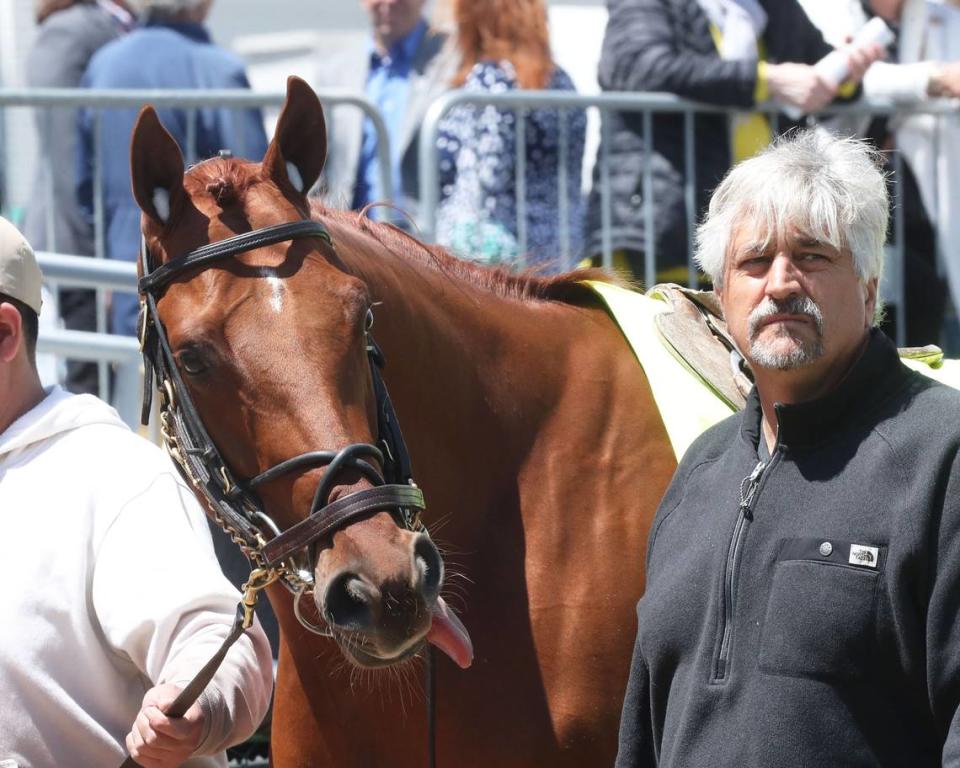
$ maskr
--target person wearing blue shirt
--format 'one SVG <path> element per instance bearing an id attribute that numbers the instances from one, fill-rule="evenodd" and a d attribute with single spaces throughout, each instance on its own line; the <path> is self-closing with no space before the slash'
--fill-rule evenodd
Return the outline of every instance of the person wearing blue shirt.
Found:
<path id="1" fill-rule="evenodd" d="M 204 23 L 213 0 L 129 0 L 142 24 L 133 32 L 102 47 L 91 59 L 80 86 L 101 89 L 213 89 L 250 88 L 241 59 L 213 44 Z M 82 109 L 78 119 L 78 201 L 89 217 L 94 213 L 94 161 L 99 158 L 105 219 L 104 245 L 107 258 L 135 261 L 140 244 L 140 211 L 132 195 L 129 162 L 130 137 L 137 113 L 137 109 L 102 109 L 99 124 L 99 153 L 94 146 L 97 109 Z M 193 111 L 177 108 L 158 109 L 162 121 L 184 150 L 189 163 L 216 155 L 221 148 L 231 150 L 234 155 L 260 161 L 268 145 L 259 109 L 204 108 Z M 111 332 L 135 336 L 138 310 L 137 298 L 129 294 L 113 295 L 110 318 Z M 187 141 L 193 119 L 193 142 Z"/>
<path id="2" fill-rule="evenodd" d="M 405 109 L 410 89 L 409 77 L 416 52 L 427 31 L 427 23 L 421 19 L 405 36 L 393 42 L 385 52 L 376 42 L 371 41 L 369 71 L 365 92 L 366 97 L 377 106 L 383 116 L 391 142 L 391 165 L 393 188 L 387 193 L 381 189 L 376 131 L 370 118 L 364 121 L 363 139 L 354 194 L 353 207 L 360 208 L 370 202 L 390 198 L 400 203 L 402 194 L 399 176 L 397 145 L 403 125 Z"/>
<path id="3" fill-rule="evenodd" d="M 326 89 L 348 90 L 362 93 L 382 114 L 387 130 L 390 147 L 392 190 L 382 190 L 378 148 L 378 136 L 373 123 L 356 108 L 342 107 L 328 111 L 329 136 L 328 157 L 321 189 L 326 203 L 338 207 L 360 208 L 371 202 L 388 201 L 415 216 L 419 197 L 418 178 L 417 132 L 429 104 L 447 88 L 456 66 L 456 52 L 447 44 L 447 36 L 431 28 L 423 17 L 424 0 L 360 0 L 371 19 L 371 40 L 322 63 L 313 84 L 321 94 Z"/>

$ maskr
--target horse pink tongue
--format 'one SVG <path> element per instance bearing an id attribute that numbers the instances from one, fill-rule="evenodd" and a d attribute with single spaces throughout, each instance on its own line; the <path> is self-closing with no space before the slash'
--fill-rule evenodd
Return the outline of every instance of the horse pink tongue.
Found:
<path id="1" fill-rule="evenodd" d="M 468 668 L 472 663 L 473 657 L 473 649 L 472 642 L 466 629 L 463 624 L 442 598 L 438 598 L 437 603 L 433 611 L 432 625 L 426 637 L 427 641 L 445 653 L 459 666 L 464 669 Z"/>

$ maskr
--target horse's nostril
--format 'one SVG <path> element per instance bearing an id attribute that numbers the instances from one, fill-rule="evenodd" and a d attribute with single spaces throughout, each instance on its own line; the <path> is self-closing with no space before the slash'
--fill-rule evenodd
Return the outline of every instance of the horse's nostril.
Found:
<path id="1" fill-rule="evenodd" d="M 443 581 L 443 562 L 435 545 L 427 535 L 420 534 L 414 544 L 414 558 L 419 586 L 427 600 L 435 599 L 438 595 Z"/>
<path id="2" fill-rule="evenodd" d="M 342 573 L 333 580 L 324 595 L 323 608 L 324 615 L 331 624 L 341 629 L 364 629 L 370 626 L 373 620 L 372 605 L 375 598 L 374 589 L 354 573 Z"/>

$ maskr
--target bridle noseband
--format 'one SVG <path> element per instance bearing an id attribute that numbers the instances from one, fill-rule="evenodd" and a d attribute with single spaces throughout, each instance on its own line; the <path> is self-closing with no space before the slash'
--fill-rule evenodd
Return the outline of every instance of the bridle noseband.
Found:
<path id="1" fill-rule="evenodd" d="M 425 506 L 423 496 L 413 481 L 409 455 L 381 373 L 383 355 L 365 328 L 366 345 L 377 408 L 378 445 L 352 444 L 338 450 L 318 450 L 290 458 L 243 482 L 236 479 L 209 435 L 183 381 L 157 310 L 158 295 L 172 280 L 190 270 L 200 269 L 241 253 L 277 243 L 304 238 L 319 238 L 332 247 L 331 235 L 319 221 L 303 220 L 265 227 L 197 248 L 150 271 L 150 260 L 145 238 L 141 244 L 139 289 L 141 297 L 140 340 L 145 366 L 142 423 L 147 424 L 151 410 L 154 378 L 160 395 L 160 428 L 164 444 L 184 478 L 203 499 L 212 517 L 231 537 L 256 568 L 270 573 L 296 595 L 297 616 L 309 630 L 322 634 L 330 634 L 300 617 L 299 598 L 313 588 L 312 557 L 302 558 L 316 543 L 352 522 L 380 511 L 390 511 L 399 526 L 409 530 L 426 532 L 419 518 Z M 256 490 L 275 478 L 317 467 L 326 467 L 306 518 L 283 532 L 266 512 Z M 357 473 L 373 485 L 329 501 L 330 494 L 344 470 Z"/>

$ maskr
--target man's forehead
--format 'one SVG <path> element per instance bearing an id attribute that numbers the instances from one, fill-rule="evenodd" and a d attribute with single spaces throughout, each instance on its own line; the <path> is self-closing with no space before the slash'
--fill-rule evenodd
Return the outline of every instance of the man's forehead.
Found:
<path id="1" fill-rule="evenodd" d="M 730 252 L 736 255 L 749 254 L 763 254 L 783 245 L 793 248 L 819 248 L 840 251 L 840 247 L 833 243 L 824 235 L 813 232 L 794 224 L 783 226 L 770 226 L 764 223 L 746 220 L 742 222 L 734 228 L 729 246 Z"/>

